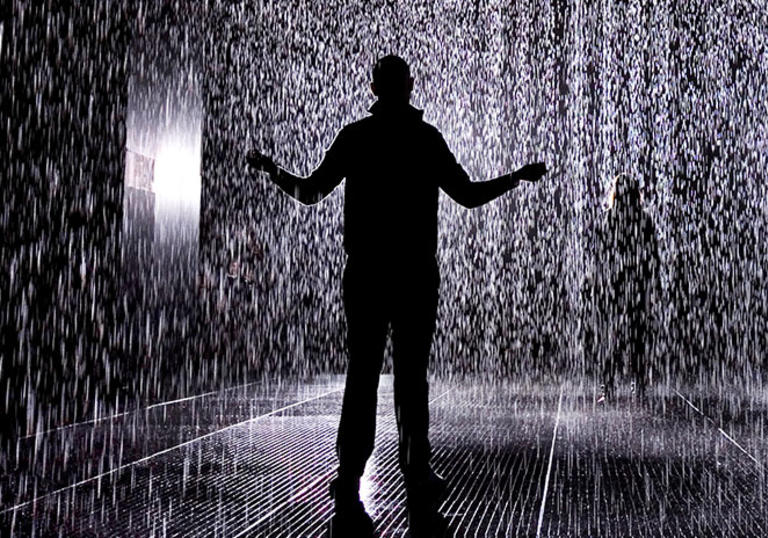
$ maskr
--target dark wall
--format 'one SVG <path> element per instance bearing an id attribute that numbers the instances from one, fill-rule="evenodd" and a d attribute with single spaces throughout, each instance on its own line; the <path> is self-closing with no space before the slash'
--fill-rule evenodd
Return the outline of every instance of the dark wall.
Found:
<path id="1" fill-rule="evenodd" d="M 126 2 L 16 2 L 4 3 L 2 41 L 0 47 L 3 155 L 2 164 L 2 215 L 0 219 L 0 324 L 2 348 L 0 422 L 8 429 L 46 428 L 46 420 L 61 423 L 92 412 L 120 390 L 129 366 L 119 354 L 120 286 L 118 266 L 124 165 L 124 130 L 131 14 Z"/>

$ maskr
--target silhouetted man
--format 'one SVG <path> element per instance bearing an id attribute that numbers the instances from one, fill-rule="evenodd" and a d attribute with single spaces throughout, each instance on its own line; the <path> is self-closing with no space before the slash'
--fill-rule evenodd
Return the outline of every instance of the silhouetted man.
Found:
<path id="1" fill-rule="evenodd" d="M 521 180 L 536 181 L 547 171 L 543 163 L 528 165 L 515 172 L 484 182 L 472 183 L 463 168 L 458 164 L 438 130 L 422 120 L 422 112 L 408 104 L 414 83 L 405 60 L 392 55 L 381 58 L 373 68 L 371 89 L 378 98 L 367 117 L 342 128 L 316 170 L 308 178 L 299 178 L 277 167 L 269 158 L 253 150 L 247 157 L 252 167 L 266 171 L 279 188 L 307 205 L 322 200 L 346 177 L 344 244 L 348 259 L 343 278 L 343 295 L 348 324 L 349 362 L 337 443 L 338 475 L 331 485 L 331 494 L 335 501 L 335 515 L 331 523 L 331 534 L 361 536 L 373 534 L 373 525 L 359 499 L 359 482 L 374 447 L 377 391 L 388 327 L 392 328 L 395 405 L 399 436 L 399 464 L 405 477 L 410 531 L 415 535 L 428 535 L 443 522 L 436 509 L 446 483 L 430 469 L 427 366 L 436 317 L 439 277 L 436 259 L 438 198 L 439 188 L 464 207 L 479 207 L 517 186 Z"/>
<path id="2" fill-rule="evenodd" d="M 597 310 L 603 324 L 598 330 L 602 349 L 603 399 L 610 399 L 614 391 L 617 374 L 629 373 L 638 395 L 644 394 L 648 379 L 647 364 L 647 349 L 651 345 L 650 330 L 651 309 L 654 296 L 659 290 L 659 261 L 655 227 L 651 219 L 643 210 L 639 185 L 637 181 L 623 174 L 617 177 L 614 188 L 612 205 L 602 226 L 601 233 L 601 253 L 598 261 Z"/>

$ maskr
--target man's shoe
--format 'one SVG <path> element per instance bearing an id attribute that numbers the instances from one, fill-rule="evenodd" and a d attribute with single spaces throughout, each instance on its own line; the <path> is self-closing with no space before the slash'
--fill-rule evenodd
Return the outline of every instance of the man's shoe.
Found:
<path id="1" fill-rule="evenodd" d="M 371 518 L 364 509 L 362 502 L 358 501 L 353 506 L 352 504 L 340 507 L 337 503 L 334 514 L 330 521 L 327 534 L 328 538 L 372 538 L 376 536 L 373 522 Z"/>
<path id="2" fill-rule="evenodd" d="M 408 500 L 408 535 L 413 538 L 435 538 L 444 536 L 447 529 L 447 520 L 439 513 L 438 508 L 444 497 L 447 489 L 447 481 L 437 474 L 430 468 L 426 474 L 420 479 L 407 479 L 406 489 Z"/>
<path id="3" fill-rule="evenodd" d="M 328 532 L 328 538 L 370 538 L 375 536 L 374 524 L 371 518 L 366 512 L 363 504 L 359 498 L 359 479 L 347 480 L 336 478 L 330 484 L 329 493 L 334 502 L 334 508 L 335 512 L 329 523 Z"/>
<path id="4" fill-rule="evenodd" d="M 611 404 L 615 404 L 615 393 L 613 383 L 605 383 L 600 386 L 600 390 L 597 398 L 596 403 L 606 405 Z"/>
<path id="5" fill-rule="evenodd" d="M 426 509 L 420 512 L 409 507 L 408 516 L 408 530 L 406 535 L 410 538 L 443 538 L 446 534 L 448 523 L 445 517 L 436 510 Z"/>
<path id="6" fill-rule="evenodd" d="M 418 479 L 414 478 L 406 480 L 406 490 L 409 498 L 418 499 L 421 504 L 429 506 L 436 509 L 442 501 L 447 490 L 447 481 L 442 477 L 429 468 L 427 472 L 423 477 Z"/>

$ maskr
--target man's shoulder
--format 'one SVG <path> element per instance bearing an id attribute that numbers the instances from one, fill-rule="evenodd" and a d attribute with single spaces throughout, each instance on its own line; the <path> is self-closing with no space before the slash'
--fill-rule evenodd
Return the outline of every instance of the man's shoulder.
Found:
<path id="1" fill-rule="evenodd" d="M 420 124 L 421 128 L 426 132 L 424 133 L 435 138 L 442 139 L 443 136 L 440 130 L 435 126 L 421 119 Z"/>
<path id="2" fill-rule="evenodd" d="M 358 133 L 372 126 L 373 116 L 367 116 L 351 122 L 346 125 L 342 128 L 342 132 L 349 134 Z"/>
<path id="3" fill-rule="evenodd" d="M 361 136 L 365 136 L 365 133 L 371 130 L 370 116 L 365 118 L 362 118 L 347 124 L 341 128 L 337 135 L 337 139 L 343 139 L 349 142 Z"/>
<path id="4" fill-rule="evenodd" d="M 347 134 L 359 134 L 368 130 L 378 129 L 381 124 L 381 119 L 372 114 L 352 122 L 343 127 L 341 131 Z M 425 134 L 437 137 L 443 137 L 438 128 L 422 119 L 418 119 L 407 123 L 412 127 L 422 130 Z"/>

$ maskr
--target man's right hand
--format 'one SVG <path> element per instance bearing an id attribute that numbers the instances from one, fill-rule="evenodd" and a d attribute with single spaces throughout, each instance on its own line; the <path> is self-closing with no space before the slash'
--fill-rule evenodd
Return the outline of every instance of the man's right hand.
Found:
<path id="1" fill-rule="evenodd" d="M 541 162 L 527 164 L 515 172 L 515 174 L 519 179 L 531 182 L 539 181 L 543 175 L 547 173 L 547 169 L 545 163 Z"/>
<path id="2" fill-rule="evenodd" d="M 249 166 L 255 170 L 264 171 L 270 174 L 275 174 L 277 167 L 272 159 L 255 149 L 250 149 L 246 155 L 246 160 Z"/>

